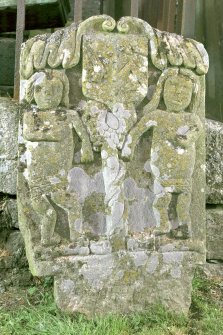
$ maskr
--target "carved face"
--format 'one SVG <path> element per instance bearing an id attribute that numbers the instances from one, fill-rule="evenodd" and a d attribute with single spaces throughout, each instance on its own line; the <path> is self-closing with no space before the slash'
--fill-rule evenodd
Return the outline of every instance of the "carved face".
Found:
<path id="1" fill-rule="evenodd" d="M 164 90 L 164 101 L 167 108 L 167 110 L 175 111 L 176 112 L 184 110 L 188 107 L 191 101 L 193 89 L 193 84 L 190 78 L 187 77 L 182 75 L 177 75 L 179 76 L 174 76 L 170 77 L 165 81 Z"/>
<path id="2" fill-rule="evenodd" d="M 58 79 L 57 78 L 47 79 L 46 76 L 41 80 L 41 82 L 34 84 L 34 98 L 38 107 L 41 109 L 53 109 L 57 107 L 58 107 L 61 102 L 63 94 L 63 86 L 62 82 Z"/>

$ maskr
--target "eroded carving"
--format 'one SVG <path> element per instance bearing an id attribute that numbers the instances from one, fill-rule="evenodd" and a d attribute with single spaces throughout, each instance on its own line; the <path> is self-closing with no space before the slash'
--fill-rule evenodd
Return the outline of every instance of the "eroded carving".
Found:
<path id="1" fill-rule="evenodd" d="M 41 227 L 41 243 L 47 245 L 58 243 L 60 242 L 60 238 L 54 234 L 55 226 L 57 217 L 53 204 L 54 203 L 62 208 L 67 212 L 70 231 L 70 241 L 76 240 L 82 234 L 82 211 L 81 206 L 75 194 L 71 192 L 67 192 L 68 184 L 67 177 L 68 173 L 72 167 L 74 145 L 72 128 L 74 128 L 82 143 L 81 150 L 81 162 L 93 161 L 93 154 L 88 134 L 77 112 L 72 110 L 65 110 L 61 109 L 51 110 L 61 105 L 68 107 L 68 101 L 69 83 L 67 77 L 63 72 L 55 70 L 46 70 L 41 72 L 37 72 L 29 79 L 26 91 L 26 100 L 29 102 L 35 101 L 39 109 L 24 112 L 23 123 L 23 135 L 26 145 L 26 151 L 22 158 L 26 160 L 26 168 L 23 174 L 28 182 L 29 186 L 31 203 L 34 210 L 37 214 Z"/>
<path id="2" fill-rule="evenodd" d="M 123 237 L 128 236 L 128 201 L 125 196 L 124 186 L 127 170 L 126 161 L 132 160 L 137 144 L 145 132 L 152 128 L 150 161 L 147 161 L 147 170 L 151 172 L 153 183 L 152 191 L 155 198 L 153 202 L 153 214 L 155 219 L 156 233 L 167 233 L 179 226 L 190 226 L 191 179 L 195 160 L 195 143 L 202 127 L 197 111 L 200 97 L 200 82 L 197 75 L 205 72 L 208 64 L 205 51 L 197 42 L 172 34 L 162 33 L 152 28 L 145 22 L 139 19 L 128 17 L 122 18 L 117 24 L 117 33 L 104 33 L 115 31 L 116 22 L 106 15 L 85 20 L 79 27 L 73 25 L 51 35 L 40 36 L 28 41 L 23 47 L 21 75 L 29 79 L 26 86 L 25 100 L 30 103 L 35 102 L 40 110 L 44 111 L 26 112 L 24 116 L 24 137 L 27 142 L 27 153 L 33 157 L 43 155 L 38 151 L 49 146 L 50 152 L 70 151 L 60 157 L 49 163 L 37 162 L 28 164 L 29 183 L 33 200 L 41 196 L 40 206 L 32 200 L 34 210 L 42 217 L 42 229 L 47 231 L 42 233 L 42 241 L 52 239 L 55 223 L 55 212 L 47 197 L 56 198 L 63 190 L 69 190 L 69 182 L 56 183 L 58 192 L 50 189 L 50 184 L 36 196 L 33 190 L 38 188 L 35 180 L 50 178 L 44 171 L 50 170 L 50 165 L 55 166 L 54 180 L 60 180 L 59 171 L 64 171 L 64 179 L 68 178 L 69 172 L 72 168 L 74 146 L 72 126 L 82 143 L 80 163 L 94 162 L 93 151 L 100 154 L 105 196 L 104 200 L 106 221 L 106 234 L 108 238 L 117 234 Z M 81 104 L 79 111 L 49 111 L 60 106 L 69 107 L 69 83 L 64 70 L 49 69 L 59 67 L 68 68 L 76 65 L 80 59 L 80 48 L 83 39 L 83 50 L 82 91 L 87 100 Z M 148 59 L 149 55 L 153 65 L 162 71 L 151 100 L 143 109 L 141 115 L 136 109 L 147 95 L 148 71 Z M 81 205 L 76 194 L 72 199 L 74 209 L 69 211 L 62 205 L 70 216 L 77 217 L 69 220 L 71 232 L 77 221 L 80 234 L 82 224 Z M 31 178 L 32 173 L 39 178 Z M 151 49 L 148 55 L 148 43 Z M 168 64 L 176 67 L 168 68 Z M 197 73 L 193 73 L 190 69 L 194 69 Z M 58 199 L 55 203 L 59 205 Z"/>
<path id="3" fill-rule="evenodd" d="M 175 250 L 204 254 L 202 236 L 198 221 L 203 224 L 203 190 L 204 172 L 202 167 L 204 162 L 203 124 L 204 112 L 204 76 L 208 68 L 208 57 L 202 45 L 195 41 L 154 29 L 147 23 L 137 18 L 125 17 L 116 22 L 106 15 L 89 18 L 78 26 L 74 24 L 51 35 L 37 36 L 23 44 L 21 59 L 21 76 L 24 89 L 23 95 L 25 103 L 22 120 L 20 167 L 18 186 L 20 224 L 25 236 L 30 263 L 34 265 L 35 273 L 43 273 L 42 260 L 49 265 L 49 273 L 66 273 L 68 280 L 60 279 L 61 285 L 77 282 L 74 295 L 83 296 L 80 283 L 95 290 L 105 288 L 105 292 L 110 292 L 101 272 L 100 261 L 108 259 L 109 275 L 116 274 L 110 291 L 115 292 L 116 282 L 123 289 L 122 281 L 129 282 L 129 272 L 133 277 L 133 287 L 142 270 L 145 281 L 160 270 L 148 263 L 148 253 L 154 253 L 151 258 L 168 264 L 168 256 L 156 255 Z M 74 106 L 71 102 L 76 88 L 78 84 L 80 103 Z M 181 276 L 174 267 L 174 260 L 169 274 L 176 279 Z M 82 299 L 73 308 L 81 310 Z M 62 233 L 68 228 L 69 236 Z M 95 273 L 88 272 L 94 267 Z M 132 296 L 136 290 L 132 287 Z M 196 179 L 197 188 L 193 187 Z"/>
<path id="4" fill-rule="evenodd" d="M 136 125 L 132 128 L 127 137 L 122 150 L 122 157 L 127 160 L 134 155 L 135 148 L 140 138 L 148 129 L 153 128 L 150 167 L 154 179 L 153 190 L 156 197 L 153 206 L 158 229 L 156 230 L 161 233 L 167 233 L 172 229 L 169 214 L 169 207 L 173 196 L 177 197 L 175 205 L 176 209 L 174 227 L 185 225 L 190 229 L 190 209 L 192 186 L 192 176 L 195 160 L 195 143 L 200 134 L 202 128 L 202 124 L 198 115 L 196 115 L 199 101 L 200 86 L 199 81 L 195 74 L 188 70 L 180 70 L 172 68 L 165 71 L 161 76 L 158 82 L 156 91 L 152 100 L 148 105 L 144 107 L 144 115 Z M 165 106 L 165 110 L 158 109 L 159 103 L 162 96 Z"/>
<path id="5" fill-rule="evenodd" d="M 75 241 L 82 232 L 82 211 L 76 195 L 71 192 L 67 192 L 68 185 L 67 176 L 72 166 L 74 146 L 72 128 L 74 128 L 82 141 L 82 153 L 81 160 L 85 162 L 92 159 L 92 153 L 87 133 L 86 132 L 79 117 L 75 111 L 69 111 L 58 110 L 54 111 L 37 111 L 33 113 L 28 111 L 24 113 L 23 125 L 24 129 L 24 138 L 26 142 L 26 148 L 25 157 L 27 164 L 24 175 L 29 184 L 31 205 L 39 217 L 39 221 L 41 225 L 41 240 L 43 244 L 49 244 L 59 242 L 57 238 L 53 238 L 56 221 L 56 213 L 52 203 L 53 202 L 62 208 L 67 212 L 70 230 L 70 239 Z"/>
<path id="6" fill-rule="evenodd" d="M 25 99 L 29 104 L 34 100 L 37 105 L 40 109 L 51 109 L 56 108 L 60 105 L 67 107 L 69 106 L 68 94 L 69 92 L 69 83 L 64 71 L 47 69 L 43 71 L 37 72 L 32 75 L 28 81 L 26 89 Z"/>

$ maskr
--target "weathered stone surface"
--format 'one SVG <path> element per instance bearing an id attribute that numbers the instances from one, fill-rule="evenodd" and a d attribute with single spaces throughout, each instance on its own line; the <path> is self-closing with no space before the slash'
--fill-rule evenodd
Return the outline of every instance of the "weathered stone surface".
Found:
<path id="1" fill-rule="evenodd" d="M 0 192 L 5 193 L 12 194 L 16 194 L 17 165 L 18 149 L 18 132 L 19 116 L 19 112 L 18 105 L 14 103 L 11 99 L 7 98 L 0 98 Z"/>
<path id="2" fill-rule="evenodd" d="M 223 260 L 223 206 L 219 205 L 216 205 L 216 207 L 207 209 L 207 241 L 207 259 L 210 260 L 212 259 L 217 260 Z"/>
<path id="3" fill-rule="evenodd" d="M 30 285 L 32 276 L 30 272 L 29 272 L 27 259 L 25 255 L 25 249 L 23 237 L 19 231 L 8 230 L 6 231 L 0 230 L 0 287 L 5 289 L 10 286 L 25 286 Z"/>
<path id="4" fill-rule="evenodd" d="M 206 193 L 206 202 L 210 204 L 223 204 L 223 123 L 215 121 L 206 119 L 206 178 L 207 182 Z"/>
<path id="5" fill-rule="evenodd" d="M 195 265 L 205 260 L 205 197 L 204 104 L 204 76 L 208 68 L 208 58 L 203 46 L 194 41 L 155 30 L 142 20 L 129 17 L 120 19 L 117 23 L 109 16 L 97 16 L 49 35 L 38 36 L 29 40 L 23 45 L 21 59 L 22 98 L 26 103 L 21 111 L 20 162 L 19 166 L 18 191 L 19 224 L 25 240 L 27 255 L 32 273 L 37 276 L 54 275 L 56 300 L 61 308 L 72 312 L 77 311 L 91 315 L 112 312 L 128 312 L 142 309 L 149 303 L 160 301 L 173 309 L 187 312 L 190 302 L 191 280 Z"/>
<path id="6" fill-rule="evenodd" d="M 78 260 L 70 258 L 68 262 L 70 267 L 75 270 L 72 276 L 66 277 L 66 275 L 57 276 L 55 280 L 55 296 L 58 306 L 63 310 L 70 312 L 78 311 L 91 316 L 96 314 L 115 313 L 125 313 L 134 312 L 135 310 L 142 311 L 150 304 L 152 304 L 156 301 L 161 301 L 169 309 L 183 312 L 187 312 L 191 302 L 191 283 L 194 271 L 193 267 L 194 261 L 192 254 L 185 252 L 147 253 L 144 251 L 132 253 L 121 253 L 103 256 L 89 256 L 85 259 L 81 258 L 78 266 Z"/>
<path id="7" fill-rule="evenodd" d="M 8 238 L 6 244 L 6 249 L 9 253 L 14 255 L 14 256 L 18 258 L 18 257 L 22 256 L 23 253 L 24 255 L 24 241 L 22 236 L 20 232 L 18 231 L 14 231 L 13 233 L 12 231 Z"/>
<path id="8" fill-rule="evenodd" d="M 0 197 L 0 229 L 5 228 L 9 228 L 7 229 L 14 228 L 18 228 L 18 217 L 17 204 L 16 199 L 10 199 L 9 197 L 2 195 L 4 196 Z"/>
<path id="9" fill-rule="evenodd" d="M 211 279 L 211 278 L 215 277 L 216 278 L 223 278 L 223 264 L 221 262 L 217 263 L 208 263 L 208 262 L 201 266 L 200 267 L 201 269 L 207 277 Z"/>

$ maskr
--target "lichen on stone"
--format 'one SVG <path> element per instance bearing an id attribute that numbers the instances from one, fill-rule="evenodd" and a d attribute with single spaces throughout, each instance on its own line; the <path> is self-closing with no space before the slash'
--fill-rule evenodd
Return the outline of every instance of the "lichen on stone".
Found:
<path id="1" fill-rule="evenodd" d="M 126 312 L 143 309 L 146 304 L 159 300 L 171 308 L 185 310 L 189 309 L 191 281 L 195 264 L 204 260 L 204 168 L 204 104 L 204 76 L 208 68 L 208 60 L 206 52 L 200 43 L 177 35 L 158 31 L 142 20 L 130 17 L 123 17 L 117 22 L 106 14 L 90 18 L 78 25 L 73 24 L 50 35 L 37 36 L 23 44 L 21 58 L 21 74 L 24 102 L 21 112 L 20 161 L 19 166 L 18 191 L 19 222 L 25 241 L 30 267 L 35 275 L 54 275 L 56 301 L 63 310 L 80 311 L 89 314 L 119 311 Z"/>

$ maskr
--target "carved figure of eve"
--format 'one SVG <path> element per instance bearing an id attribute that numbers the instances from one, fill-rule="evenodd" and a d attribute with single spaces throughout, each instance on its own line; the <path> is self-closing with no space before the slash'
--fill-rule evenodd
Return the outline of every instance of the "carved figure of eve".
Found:
<path id="1" fill-rule="evenodd" d="M 27 168 L 24 175 L 28 177 L 30 193 L 30 200 L 33 208 L 39 218 L 41 225 L 41 240 L 42 244 L 47 245 L 54 244 L 59 242 L 59 237 L 54 233 L 57 216 L 53 204 L 60 206 L 67 212 L 70 230 L 70 240 L 75 242 L 82 232 L 82 214 L 81 207 L 75 194 L 67 191 L 68 183 L 67 179 L 68 171 L 72 168 L 72 164 L 74 147 L 72 128 L 74 128 L 82 143 L 81 156 L 81 161 L 85 163 L 93 160 L 93 154 L 88 135 L 77 112 L 73 110 L 69 110 L 59 106 L 68 107 L 68 99 L 69 83 L 64 71 L 54 70 L 45 70 L 36 73 L 29 79 L 26 91 L 26 101 L 31 103 L 34 99 L 38 108 L 29 111 L 25 111 L 23 122 L 23 133 L 26 144 L 26 149 Z"/>
<path id="2" fill-rule="evenodd" d="M 189 210 L 191 201 L 192 183 L 192 177 L 195 161 L 195 143 L 199 136 L 202 126 L 200 119 L 196 113 L 199 102 L 200 88 L 199 81 L 196 75 L 190 70 L 184 69 L 171 68 L 164 71 L 160 77 L 158 84 L 152 99 L 144 108 L 144 115 L 140 120 L 130 131 L 126 138 L 122 151 L 122 155 L 123 159 L 128 160 L 132 159 L 137 144 L 140 138 L 148 129 L 153 128 L 150 167 L 153 177 L 153 191 L 155 195 L 153 206 L 156 223 L 155 233 L 161 234 L 170 232 L 170 230 L 180 227 L 182 237 L 187 237 L 190 232 L 190 217 Z M 162 96 L 166 109 L 161 111 L 158 107 Z M 173 207 L 171 215 L 171 202 Z"/>

